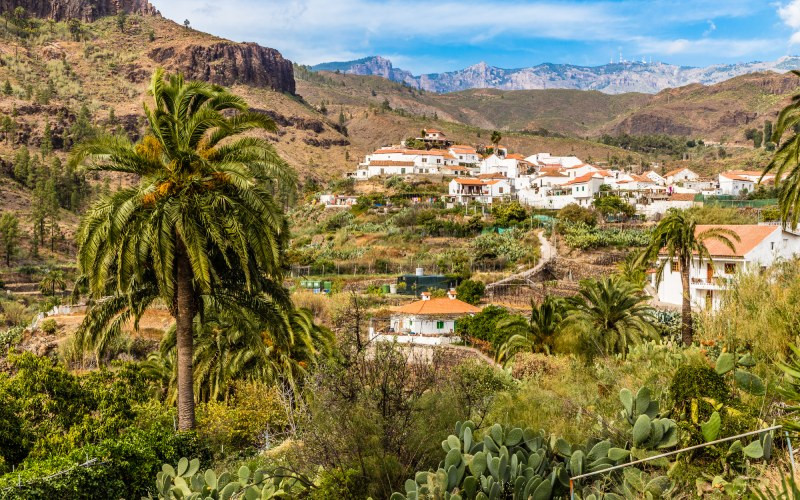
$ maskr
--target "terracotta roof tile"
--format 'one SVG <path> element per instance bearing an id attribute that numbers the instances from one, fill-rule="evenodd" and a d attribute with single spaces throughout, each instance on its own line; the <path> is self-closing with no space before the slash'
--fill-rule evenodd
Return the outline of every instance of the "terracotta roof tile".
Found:
<path id="1" fill-rule="evenodd" d="M 369 166 L 392 166 L 409 167 L 407 166 L 413 167 L 415 162 L 411 161 L 405 161 L 383 160 L 374 160 L 369 163 Z"/>
<path id="2" fill-rule="evenodd" d="M 392 308 L 393 312 L 402 314 L 421 315 L 453 315 L 474 314 L 480 312 L 481 309 L 477 307 L 457 299 L 443 298 L 434 298 L 426 300 L 421 300 L 404 305 Z"/>
<path id="3" fill-rule="evenodd" d="M 734 246 L 733 252 L 728 246 L 716 239 L 706 239 L 705 244 L 709 252 L 712 257 L 743 257 L 752 250 L 766 238 L 776 231 L 781 231 L 780 226 L 758 225 L 696 225 L 695 235 L 701 233 L 709 229 L 716 228 L 720 228 L 729 229 L 739 236 L 740 241 L 730 238 Z"/>

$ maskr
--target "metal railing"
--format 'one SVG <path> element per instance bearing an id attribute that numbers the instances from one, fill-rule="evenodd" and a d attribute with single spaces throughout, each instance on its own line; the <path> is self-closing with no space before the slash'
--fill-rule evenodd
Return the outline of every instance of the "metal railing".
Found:
<path id="1" fill-rule="evenodd" d="M 774 431 L 782 428 L 782 425 L 776 425 L 770 427 L 740 434 L 676 450 L 618 465 L 610 467 L 600 470 L 570 477 L 570 498 L 574 500 L 574 481 L 593 476 L 598 475 L 625 468 L 631 466 L 659 459 L 685 452 L 749 436 Z M 785 437 L 791 451 L 791 443 L 787 432 Z M 794 460 L 792 455 L 792 466 L 794 470 Z"/>

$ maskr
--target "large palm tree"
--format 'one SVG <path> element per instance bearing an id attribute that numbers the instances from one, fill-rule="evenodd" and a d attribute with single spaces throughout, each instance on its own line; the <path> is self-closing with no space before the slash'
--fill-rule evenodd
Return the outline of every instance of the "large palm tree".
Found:
<path id="1" fill-rule="evenodd" d="M 81 327 L 81 340 L 87 348 L 96 348 L 119 331 L 130 318 L 138 320 L 144 310 L 159 299 L 168 308 L 176 322 L 178 409 L 179 430 L 194 428 L 193 357 L 194 319 L 209 304 L 215 308 L 239 308 L 258 303 L 263 313 L 274 317 L 280 327 L 281 312 L 292 308 L 288 294 L 281 284 L 285 265 L 284 250 L 290 232 L 278 196 L 286 187 L 295 185 L 293 172 L 266 140 L 241 134 L 258 129 L 274 131 L 277 126 L 265 114 L 250 112 L 245 101 L 220 87 L 203 82 L 186 82 L 179 76 L 167 77 L 161 69 L 153 74 L 149 92 L 155 102 L 152 109 L 145 104 L 146 134 L 136 144 L 123 137 L 102 137 L 76 147 L 71 161 L 84 164 L 90 170 L 135 174 L 139 183 L 99 200 L 88 212 L 80 227 L 78 264 L 82 276 L 81 283 L 95 302 Z M 291 335 L 289 328 L 276 328 L 275 335 Z"/>
<path id="2" fill-rule="evenodd" d="M 658 224 L 652 234 L 650 243 L 647 252 L 651 260 L 657 259 L 659 255 L 663 256 L 657 269 L 657 285 L 661 281 L 665 267 L 668 262 L 677 262 L 680 273 L 682 286 L 682 314 L 681 335 L 684 345 L 690 345 L 693 341 L 693 326 L 690 291 L 690 271 L 693 259 L 697 257 L 700 267 L 705 261 L 712 262 L 712 258 L 705 243 L 715 239 L 734 251 L 734 241 L 740 241 L 740 237 L 732 230 L 720 227 L 713 227 L 699 230 L 696 220 L 685 211 L 671 210 Z M 676 270 L 671 268 L 671 273 Z"/>
<path id="3" fill-rule="evenodd" d="M 771 138 L 764 138 L 780 145 L 771 160 L 765 168 L 762 177 L 770 172 L 775 174 L 775 184 L 778 188 L 778 195 L 781 219 L 784 224 L 796 228 L 800 214 L 800 134 L 797 133 L 800 126 L 800 93 L 793 95 L 791 102 L 780 113 Z M 792 132 L 791 138 L 781 144 L 781 140 L 786 132 Z M 800 76 L 800 71 L 792 70 L 793 75 Z"/>
<path id="4" fill-rule="evenodd" d="M 524 317 L 517 315 L 511 316 L 498 322 L 496 329 L 514 332 L 501 346 L 496 355 L 496 361 L 500 363 L 510 361 L 517 352 L 525 351 L 550 353 L 554 347 L 555 339 L 561 327 L 565 312 L 565 303 L 563 299 L 547 295 L 539 306 L 531 299 L 531 311 L 530 318 L 526 321 Z"/>
<path id="5" fill-rule="evenodd" d="M 618 277 L 611 277 L 598 280 L 587 280 L 581 281 L 578 295 L 566 299 L 570 308 L 566 320 L 568 324 L 578 326 L 585 329 L 590 343 L 595 351 L 602 354 L 627 353 L 630 345 L 641 342 L 645 337 L 651 337 L 655 334 L 654 319 L 654 310 L 646 304 L 647 297 L 638 286 Z"/>

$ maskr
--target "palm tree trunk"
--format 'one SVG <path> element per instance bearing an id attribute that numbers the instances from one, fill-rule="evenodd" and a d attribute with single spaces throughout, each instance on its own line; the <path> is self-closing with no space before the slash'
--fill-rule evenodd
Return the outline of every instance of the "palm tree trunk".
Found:
<path id="1" fill-rule="evenodd" d="M 178 425 L 178 430 L 189 430 L 195 428 L 195 405 L 193 389 L 193 320 L 195 309 L 195 301 L 192 283 L 192 273 L 190 261 L 181 242 L 179 245 L 176 260 L 176 285 L 174 315 L 176 322 L 177 355 Z"/>
<path id="2" fill-rule="evenodd" d="M 685 346 L 691 345 L 693 341 L 693 330 L 691 304 L 690 291 L 690 287 L 689 264 L 683 265 L 682 262 L 681 273 L 681 278 L 683 291 L 682 302 L 682 312 L 681 335 L 682 341 Z"/>

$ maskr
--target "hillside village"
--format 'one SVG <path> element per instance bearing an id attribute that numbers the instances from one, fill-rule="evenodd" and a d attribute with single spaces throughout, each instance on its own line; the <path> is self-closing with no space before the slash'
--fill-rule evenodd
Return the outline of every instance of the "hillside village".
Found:
<path id="1" fill-rule="evenodd" d="M 736 170 L 723 171 L 712 178 L 703 178 L 686 166 L 658 174 L 656 165 L 645 171 L 638 165 L 633 165 L 624 170 L 586 163 L 576 156 L 555 156 L 542 152 L 529 155 L 511 153 L 502 144 L 478 145 L 453 144 L 441 130 L 423 129 L 422 137 L 407 140 L 399 145 L 382 147 L 369 154 L 348 177 L 358 181 L 397 176 L 409 179 L 416 177 L 435 179 L 448 184 L 448 193 L 441 198 L 451 206 L 474 203 L 489 205 L 514 200 L 532 208 L 558 210 L 572 204 L 590 208 L 599 196 L 617 196 L 633 207 L 636 213 L 648 220 L 656 219 L 672 208 L 683 209 L 701 205 L 704 197 L 743 198 L 759 189 L 774 186 L 776 176 L 758 171 Z M 346 203 L 336 192 L 321 197 L 322 202 L 329 204 Z M 424 145 L 423 149 L 407 147 L 412 142 Z"/>
<path id="2" fill-rule="evenodd" d="M 560 500 L 798 498 L 797 448 L 800 425 L 800 230 L 797 226 L 800 142 L 800 81 L 795 74 L 757 73 L 646 94 L 607 94 L 573 89 L 511 90 L 484 88 L 437 94 L 378 76 L 307 67 L 259 44 L 231 42 L 166 18 L 147 0 L 1 0 L 0 47 L 0 499 L 215 498 L 330 500 Z"/>

